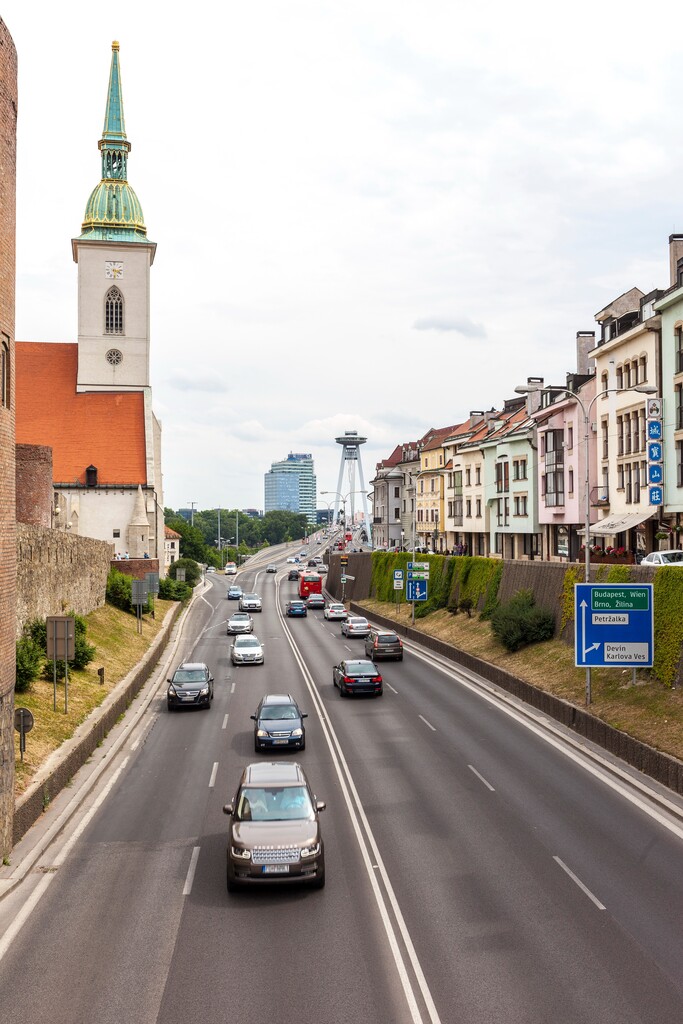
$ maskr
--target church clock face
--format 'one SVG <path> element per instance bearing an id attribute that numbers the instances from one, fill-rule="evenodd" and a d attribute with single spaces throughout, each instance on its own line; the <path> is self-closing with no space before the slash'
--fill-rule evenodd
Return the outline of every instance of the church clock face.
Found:
<path id="1" fill-rule="evenodd" d="M 121 279 L 123 276 L 123 272 L 124 266 L 122 261 L 105 261 L 105 277 L 109 279 Z"/>

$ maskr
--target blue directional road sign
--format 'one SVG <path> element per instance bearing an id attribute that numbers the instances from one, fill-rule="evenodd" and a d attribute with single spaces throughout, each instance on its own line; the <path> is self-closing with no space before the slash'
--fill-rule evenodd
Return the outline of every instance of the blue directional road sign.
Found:
<path id="1" fill-rule="evenodd" d="M 652 584 L 575 584 L 575 666 L 580 667 L 651 667 L 653 663 L 654 647 Z"/>
<path id="2" fill-rule="evenodd" d="M 648 484 L 660 484 L 663 479 L 663 469 L 661 464 L 650 464 L 648 467 Z"/>
<path id="3" fill-rule="evenodd" d="M 655 441 L 661 440 L 663 435 L 662 430 L 662 424 L 661 420 L 649 420 L 647 424 L 647 436 L 648 440 Z"/>
<path id="4" fill-rule="evenodd" d="M 419 580 L 408 580 L 406 583 L 406 600 L 409 602 L 418 602 L 427 600 L 427 582 Z"/>

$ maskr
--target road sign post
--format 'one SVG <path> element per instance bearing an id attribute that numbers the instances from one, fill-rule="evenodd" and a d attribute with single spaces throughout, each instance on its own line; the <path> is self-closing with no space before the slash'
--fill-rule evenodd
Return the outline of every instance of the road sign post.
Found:
<path id="1" fill-rule="evenodd" d="M 575 666 L 584 668 L 603 667 L 652 667 L 654 656 L 653 584 L 584 584 L 575 584 Z"/>

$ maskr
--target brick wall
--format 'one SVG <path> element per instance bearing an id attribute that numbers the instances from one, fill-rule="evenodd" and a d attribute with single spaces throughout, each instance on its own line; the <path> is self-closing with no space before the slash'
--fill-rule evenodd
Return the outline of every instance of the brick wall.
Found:
<path id="1" fill-rule="evenodd" d="M 0 857 L 7 855 L 11 849 L 14 796 L 14 743 L 13 728 L 15 668 L 15 600 L 16 578 L 15 497 L 15 431 L 14 374 L 16 189 L 17 65 L 16 48 L 4 22 L 0 18 L 0 343 L 3 347 L 3 360 L 6 376 L 6 384 L 0 396 Z"/>
<path id="2" fill-rule="evenodd" d="M 159 560 L 154 558 L 144 559 L 112 559 L 111 563 L 111 567 L 116 569 L 120 572 L 135 579 L 144 580 L 147 573 L 159 573 Z"/>
<path id="3" fill-rule="evenodd" d="M 16 445 L 16 520 L 20 522 L 49 528 L 52 524 L 52 450 L 49 446 L 29 445 Z"/>
<path id="4" fill-rule="evenodd" d="M 83 615 L 104 604 L 107 578 L 112 552 L 112 545 L 106 542 L 31 525 L 19 523 L 17 527 L 17 591 L 16 596 L 17 636 L 25 622 L 35 617 L 64 614 L 72 610 Z"/>

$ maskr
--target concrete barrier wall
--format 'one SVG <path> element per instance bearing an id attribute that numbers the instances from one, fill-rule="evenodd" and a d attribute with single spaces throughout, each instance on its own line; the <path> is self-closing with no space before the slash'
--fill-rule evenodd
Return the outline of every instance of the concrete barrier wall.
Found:
<path id="1" fill-rule="evenodd" d="M 162 629 L 144 658 L 136 667 L 91 715 L 79 729 L 79 735 L 65 744 L 58 761 L 45 777 L 38 780 L 17 801 L 14 811 L 13 834 L 13 846 L 17 843 L 40 816 L 48 805 L 70 781 L 125 712 L 154 671 L 162 655 L 182 606 L 178 604 L 167 613 Z"/>

